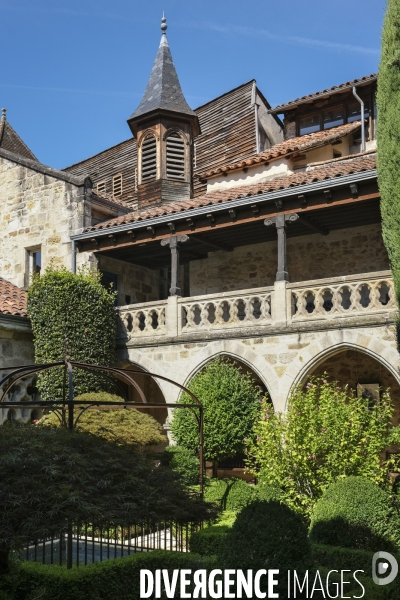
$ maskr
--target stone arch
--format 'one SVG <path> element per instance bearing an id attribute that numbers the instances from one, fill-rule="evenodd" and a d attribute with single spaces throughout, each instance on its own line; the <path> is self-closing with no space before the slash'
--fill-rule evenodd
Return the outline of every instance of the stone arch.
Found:
<path id="1" fill-rule="evenodd" d="M 132 378 L 139 384 L 149 402 L 154 402 L 162 404 L 167 402 L 166 396 L 162 386 L 163 381 L 147 377 L 143 377 L 140 373 L 132 374 Z M 153 361 L 147 357 L 142 356 L 140 360 L 136 360 L 132 357 L 119 361 L 118 367 L 125 368 L 133 367 L 144 373 L 157 373 L 157 369 L 154 368 Z M 165 409 L 153 408 L 149 408 L 144 412 L 154 417 L 163 426 L 168 416 L 167 406 Z M 136 392 L 131 387 L 128 393 L 129 400 L 138 402 L 140 400 Z M 160 375 L 164 374 L 159 371 Z"/>
<path id="2" fill-rule="evenodd" d="M 291 363 L 284 376 L 281 388 L 281 392 L 285 399 L 285 408 L 291 389 L 302 382 L 316 367 L 328 357 L 347 349 L 352 349 L 369 356 L 381 364 L 392 374 L 396 381 L 400 384 L 400 357 L 397 351 L 390 341 L 378 337 L 375 332 L 368 333 L 347 329 L 345 330 L 338 330 L 323 334 L 306 348 L 300 351 L 295 360 Z"/>
<path id="3" fill-rule="evenodd" d="M 242 363 L 252 370 L 264 385 L 267 390 L 272 403 L 274 404 L 274 397 L 277 392 L 277 375 L 269 363 L 267 363 L 263 357 L 257 354 L 249 347 L 235 340 L 223 340 L 209 343 L 197 353 L 193 357 L 190 361 L 186 370 L 182 369 L 180 383 L 186 387 L 189 382 L 209 361 L 222 355 L 230 357 Z"/>

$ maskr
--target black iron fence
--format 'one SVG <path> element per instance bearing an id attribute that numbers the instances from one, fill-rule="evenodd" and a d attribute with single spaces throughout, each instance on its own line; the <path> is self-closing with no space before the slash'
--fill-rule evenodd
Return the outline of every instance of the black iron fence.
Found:
<path id="1" fill-rule="evenodd" d="M 22 552 L 21 558 L 28 561 L 67 566 L 68 556 L 72 556 L 72 565 L 81 566 L 100 561 L 118 558 L 140 552 L 146 552 L 158 549 L 182 552 L 189 552 L 189 537 L 202 526 L 198 524 L 181 524 L 170 522 L 146 523 L 125 527 L 121 526 L 110 528 L 93 527 L 89 524 L 81 526 L 73 526 L 70 532 L 66 530 L 57 535 L 33 542 Z"/>

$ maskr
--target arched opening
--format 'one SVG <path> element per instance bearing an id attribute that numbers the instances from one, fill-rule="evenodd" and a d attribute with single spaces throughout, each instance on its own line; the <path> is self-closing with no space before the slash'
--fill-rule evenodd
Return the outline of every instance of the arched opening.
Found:
<path id="1" fill-rule="evenodd" d="M 178 133 L 174 132 L 166 138 L 166 173 L 168 179 L 176 179 L 183 180 L 185 177 L 185 144 L 183 138 Z"/>
<path id="2" fill-rule="evenodd" d="M 30 420 L 33 424 L 34 423 L 41 419 L 43 415 L 43 409 L 41 409 L 37 408 L 37 409 L 32 410 L 30 414 Z"/>
<path id="3" fill-rule="evenodd" d="M 9 409 L 7 415 L 7 420 L 10 422 L 16 421 L 16 413 L 14 409 Z"/>
<path id="4" fill-rule="evenodd" d="M 155 180 L 157 176 L 157 144 L 155 136 L 149 133 L 144 140 L 142 144 L 141 151 L 141 183 L 144 183 Z"/>
<path id="5" fill-rule="evenodd" d="M 330 379 L 338 381 L 340 386 L 348 385 L 349 388 L 353 390 L 356 395 L 366 394 L 373 401 L 379 401 L 379 388 L 384 391 L 389 389 L 391 398 L 394 406 L 394 412 L 392 422 L 394 426 L 400 425 L 400 384 L 391 372 L 378 360 L 356 349 L 347 348 L 340 351 L 327 357 L 320 362 L 308 373 L 304 383 L 311 376 L 315 376 L 320 377 L 326 373 Z M 400 448 L 394 446 L 387 449 L 387 452 L 400 452 Z"/>
<path id="6" fill-rule="evenodd" d="M 238 477 L 249 481 L 253 480 L 253 476 L 244 472 L 245 470 L 245 456 L 243 450 L 228 458 L 219 459 L 217 463 L 209 461 L 206 462 L 206 474 L 210 476 L 216 476 L 220 478 L 229 477 Z M 189 380 L 185 382 L 185 386 L 190 387 L 190 382 L 214 361 L 219 358 L 225 359 L 235 366 L 242 375 L 249 375 L 252 380 L 260 390 L 260 397 L 266 398 L 271 404 L 271 411 L 273 407 L 267 387 L 264 382 L 251 366 L 242 361 L 238 358 L 227 353 L 219 353 L 201 365 L 197 371 L 193 373 Z"/>

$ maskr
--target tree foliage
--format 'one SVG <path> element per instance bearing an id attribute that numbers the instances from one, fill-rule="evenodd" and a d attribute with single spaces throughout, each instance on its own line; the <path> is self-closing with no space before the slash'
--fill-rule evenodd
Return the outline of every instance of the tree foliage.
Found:
<path id="1" fill-rule="evenodd" d="M 144 455 L 85 432 L 71 431 L 61 427 L 39 427 L 31 425 L 6 424 L 0 428 L 0 571 L 7 568 L 7 555 L 11 549 L 19 549 L 25 544 L 39 538 L 58 533 L 65 528 L 68 521 L 78 523 L 90 522 L 97 526 L 127 525 L 148 520 L 157 522 L 169 519 L 184 522 L 200 520 L 208 516 L 205 504 L 189 496 L 180 485 L 172 471 L 157 464 L 152 460 L 146 459 Z"/>
<path id="2" fill-rule="evenodd" d="M 248 373 L 243 373 L 233 362 L 223 358 L 218 358 L 211 362 L 193 378 L 188 387 L 204 406 L 204 456 L 206 460 L 217 460 L 233 456 L 244 449 L 244 438 L 250 435 L 254 422 L 259 410 L 261 395 L 260 389 Z M 188 409 L 180 409 L 175 412 L 171 427 L 172 434 L 178 445 L 183 446 L 197 453 L 199 448 L 199 435 L 197 422 L 194 413 Z M 180 403 L 192 403 L 191 399 L 187 394 L 183 394 Z"/>
<path id="3" fill-rule="evenodd" d="M 394 279 L 397 302 L 400 307 L 400 171 L 399 167 L 400 159 L 400 16 L 400 0 L 388 0 L 382 36 L 382 47 L 378 81 L 377 102 L 378 116 L 377 139 L 377 153 L 378 181 L 381 198 L 382 230 L 384 242 L 388 252 Z"/>
<path id="4" fill-rule="evenodd" d="M 114 304 L 115 292 L 105 289 L 100 282 L 100 273 L 93 270 L 83 269 L 74 274 L 64 268 L 57 270 L 51 265 L 42 276 L 34 278 L 28 291 L 28 312 L 34 336 L 35 358 L 36 363 L 46 363 L 62 360 L 65 354 L 65 338 L 70 340 L 70 354 L 72 360 L 107 366 L 113 366 L 115 360 L 116 314 Z M 39 383 L 42 399 L 58 399 L 62 398 L 63 378 L 63 368 L 58 368 L 39 374 Z M 75 369 L 74 374 L 75 394 L 107 389 L 111 383 L 98 374 Z"/>
<path id="5" fill-rule="evenodd" d="M 152 416 L 133 408 L 106 407 L 98 408 L 90 408 L 79 416 L 82 407 L 77 406 L 75 410 L 74 419 L 79 418 L 76 428 L 79 431 L 85 431 L 121 445 L 133 445 L 141 448 L 145 446 L 163 443 L 167 441 L 161 426 Z M 74 400 L 97 402 L 123 402 L 122 398 L 116 395 L 104 392 L 100 393 L 90 393 L 77 396 Z M 50 425 L 57 426 L 61 425 L 60 417 L 55 411 L 40 419 L 40 425 Z"/>
<path id="6" fill-rule="evenodd" d="M 251 472 L 262 477 L 262 481 L 280 488 L 282 500 L 291 507 L 309 516 L 314 505 L 328 485 L 341 478 L 356 475 L 364 476 L 381 485 L 388 483 L 388 469 L 379 456 L 392 441 L 400 428 L 392 428 L 393 407 L 388 393 L 382 393 L 380 401 L 372 406 L 370 398 L 358 398 L 346 387 L 340 388 L 336 382 L 329 382 L 321 377 L 310 381 L 304 389 L 298 388 L 291 394 L 286 414 L 274 413 L 269 405 L 263 404 L 253 439 L 248 448 L 248 462 Z"/>

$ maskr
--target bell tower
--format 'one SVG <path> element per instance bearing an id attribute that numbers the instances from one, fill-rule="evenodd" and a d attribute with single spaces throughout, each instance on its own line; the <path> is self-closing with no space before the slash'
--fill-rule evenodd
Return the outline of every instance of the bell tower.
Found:
<path id="1" fill-rule="evenodd" d="M 188 199 L 192 197 L 193 140 L 200 132 L 199 120 L 195 112 L 188 106 L 182 91 L 173 61 L 166 34 L 167 26 L 165 17 L 163 15 L 161 26 L 162 34 L 160 44 L 145 92 L 138 107 L 128 120 L 129 127 L 136 138 L 138 151 L 138 202 L 139 208 L 151 205 Z"/>

